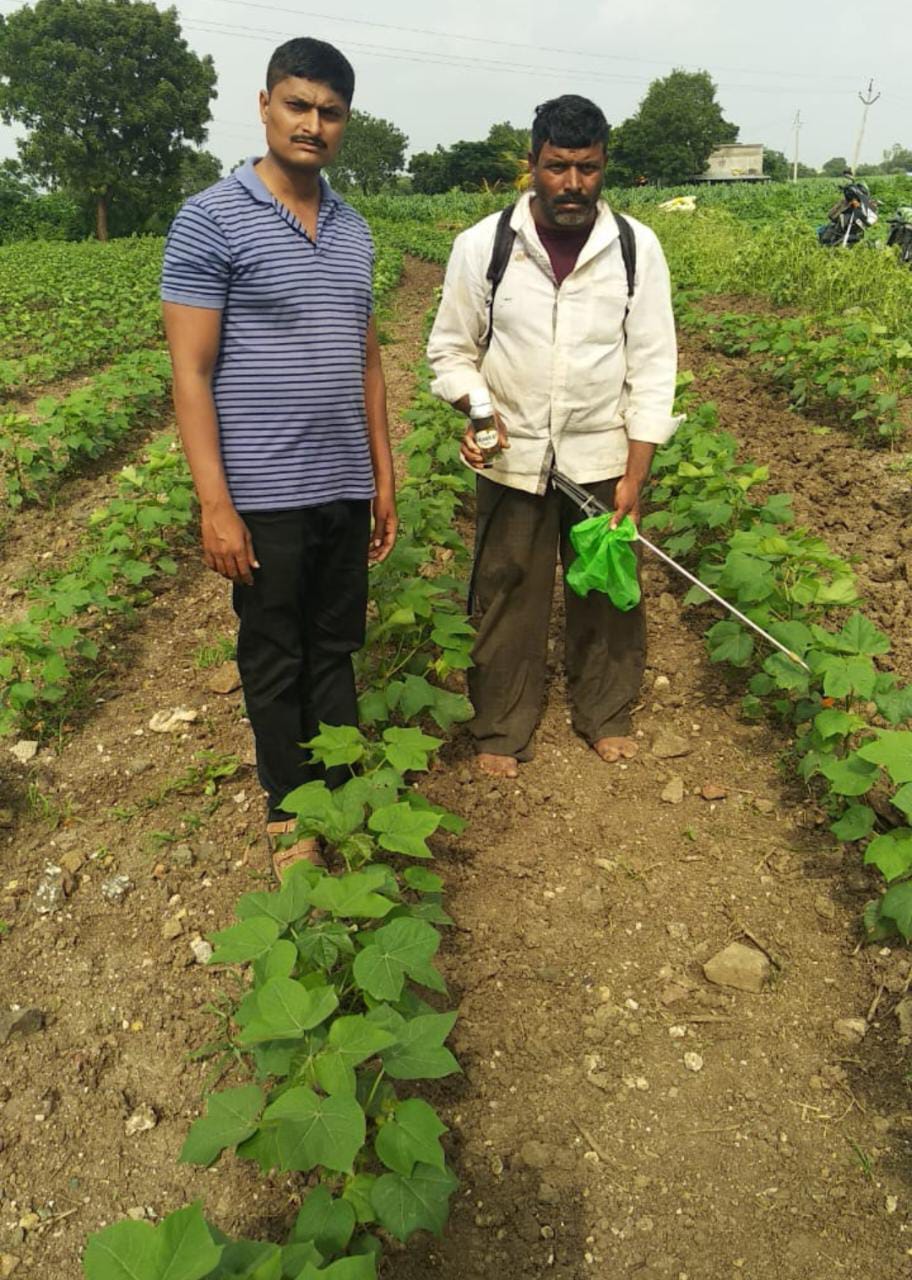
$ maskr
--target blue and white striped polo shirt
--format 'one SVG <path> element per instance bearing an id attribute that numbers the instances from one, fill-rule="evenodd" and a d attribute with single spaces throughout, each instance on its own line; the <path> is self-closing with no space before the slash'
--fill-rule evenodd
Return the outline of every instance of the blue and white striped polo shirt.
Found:
<path id="1" fill-rule="evenodd" d="M 372 308 L 373 243 L 366 222 L 321 180 L 321 200 L 315 244 L 296 217 L 267 190 L 250 160 L 242 168 L 186 202 L 173 223 L 166 242 L 161 294 L 165 301 L 223 311 L 221 345 L 213 380 L 223 460 L 231 498 L 239 511 L 275 510 L 305 507 L 340 499 L 371 499 L 375 493 L 363 394 L 366 334 Z"/>

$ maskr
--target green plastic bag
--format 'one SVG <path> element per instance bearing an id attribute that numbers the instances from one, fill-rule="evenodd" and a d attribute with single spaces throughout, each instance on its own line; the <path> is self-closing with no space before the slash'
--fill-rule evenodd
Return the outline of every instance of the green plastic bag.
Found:
<path id="1" fill-rule="evenodd" d="M 615 607 L 623 611 L 630 611 L 640 602 L 641 594 L 637 571 L 637 557 L 631 544 L 637 537 L 636 527 L 628 516 L 624 517 L 615 529 L 610 528 L 610 515 L 600 515 L 583 520 L 573 526 L 570 532 L 570 542 L 578 555 L 566 573 L 566 581 L 576 594 L 585 597 L 593 589 L 608 595 Z"/>

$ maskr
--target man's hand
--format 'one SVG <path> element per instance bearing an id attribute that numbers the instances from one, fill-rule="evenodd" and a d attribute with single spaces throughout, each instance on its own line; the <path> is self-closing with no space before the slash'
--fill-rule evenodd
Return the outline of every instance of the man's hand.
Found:
<path id="1" fill-rule="evenodd" d="M 617 480 L 614 499 L 614 512 L 611 523 L 611 528 L 616 528 L 624 517 L 629 515 L 635 525 L 638 525 L 640 518 L 640 500 L 642 489 L 642 483 L 626 475 Z"/>
<path id="2" fill-rule="evenodd" d="M 468 419 L 465 431 L 460 448 L 462 458 L 475 470 L 484 470 L 485 462 L 484 456 L 475 439 L 475 426 L 472 420 Z M 510 445 L 506 428 L 499 416 L 495 412 L 495 419 L 497 427 L 501 451 L 509 450 Z"/>
<path id="3" fill-rule="evenodd" d="M 388 490 L 380 489 L 373 502 L 373 514 L 374 526 L 368 553 L 369 564 L 379 564 L 388 557 L 394 547 L 398 528 L 398 517 L 396 508 L 394 491 L 391 486 Z"/>
<path id="4" fill-rule="evenodd" d="M 204 561 L 208 567 L 233 582 L 253 586 L 253 570 L 260 567 L 256 560 L 251 535 L 246 525 L 232 505 L 222 504 L 202 509 L 201 524 L 201 537 Z"/>

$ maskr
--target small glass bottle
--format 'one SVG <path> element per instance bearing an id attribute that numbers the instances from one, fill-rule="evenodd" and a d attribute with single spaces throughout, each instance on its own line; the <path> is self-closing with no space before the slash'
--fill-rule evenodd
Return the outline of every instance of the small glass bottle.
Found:
<path id="1" fill-rule="evenodd" d="M 487 388 L 478 388 L 471 391 L 469 395 L 469 415 L 472 422 L 475 441 L 484 458 L 483 467 L 488 470 L 492 465 L 493 459 L 501 452 L 500 435 Z"/>

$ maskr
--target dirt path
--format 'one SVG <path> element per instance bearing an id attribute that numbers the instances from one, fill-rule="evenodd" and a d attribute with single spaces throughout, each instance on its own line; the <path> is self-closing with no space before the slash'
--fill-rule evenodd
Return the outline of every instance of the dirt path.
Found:
<path id="1" fill-rule="evenodd" d="M 265 1235 L 286 1223 L 295 1186 L 288 1176 L 269 1183 L 237 1161 L 204 1174 L 175 1162 L 189 1124 L 197 1113 L 210 1063 L 190 1062 L 187 1055 L 218 1033 L 208 1008 L 225 980 L 195 963 L 191 943 L 202 934 L 230 923 L 238 896 L 268 880 L 261 838 L 261 802 L 238 692 L 222 695 L 209 689 L 212 670 L 197 665 L 204 652 L 231 642 L 233 622 L 226 585 L 199 566 L 195 552 L 185 556 L 180 573 L 123 635 L 86 700 L 80 730 L 21 769 L 0 750 L 0 917 L 10 928 L 0 941 L 4 1009 L 13 1004 L 42 1011 L 45 1029 L 0 1045 L 0 1274 L 20 1280 L 78 1280 L 85 1236 L 128 1212 L 162 1214 L 203 1196 L 210 1216 L 232 1234 Z M 441 273 L 423 263 L 409 263 L 386 329 L 393 340 L 384 347 L 395 435 L 405 431 L 397 416 L 411 401 L 425 312 Z M 64 868 L 68 894 L 50 915 L 36 912 L 36 894 L 48 862 Z M 155 712 L 181 707 L 196 713 L 196 720 L 167 735 L 151 732 L 147 724 Z M 62 529 L 47 519 L 36 527 L 35 563 L 56 549 Z M 75 501 L 92 507 L 107 481 L 103 475 Z M 218 766 L 234 773 L 210 797 L 205 788 Z M 119 875 L 129 882 L 120 902 L 104 896 L 116 890 Z"/>
<path id="2" fill-rule="evenodd" d="M 636 723 L 642 752 L 629 766 L 605 766 L 574 737 L 567 721 L 556 615 L 549 696 L 535 760 L 509 785 L 474 780 L 465 735 L 455 739 L 429 791 L 470 819 L 469 829 L 440 859 L 457 928 L 448 937 L 444 966 L 462 1014 L 454 1040 L 466 1074 L 435 1088 L 461 1184 L 445 1240 L 413 1241 L 386 1269 L 397 1280 L 530 1280 L 541 1276 L 697 1280 L 819 1280 L 875 1274 L 889 1280 L 908 1275 L 912 1233 L 908 1168 L 912 1116 L 893 1008 L 910 982 L 906 955 L 858 948 L 857 920 L 873 884 L 819 829 L 820 817 L 778 763 L 785 743 L 769 730 L 739 723 L 736 692 L 706 658 L 662 576 L 649 573 L 651 665 Z M 84 1235 L 128 1210 L 161 1213 L 203 1195 L 210 1215 L 228 1232 L 267 1233 L 285 1224 L 298 1181 L 285 1175 L 266 1182 L 230 1159 L 203 1175 L 174 1163 L 208 1069 L 184 1056 L 214 1033 L 206 1006 L 224 980 L 193 964 L 192 937 L 223 924 L 261 865 L 259 791 L 246 763 L 211 799 L 199 774 L 182 792 L 163 793 L 206 749 L 245 761 L 250 747 L 235 695 L 212 694 L 193 652 L 232 630 L 223 586 L 189 564 L 125 641 L 121 670 L 98 685 L 99 704 L 77 736 L 18 775 L 4 858 L 0 915 L 13 926 L 0 948 L 10 999 L 48 1014 L 46 1029 L 0 1048 L 0 1251 L 21 1260 L 14 1280 L 76 1280 Z M 384 349 L 394 405 L 407 403 L 424 313 L 439 273 L 411 263 L 389 327 L 398 340 Z M 701 963 L 731 940 L 749 938 L 775 960 L 773 984 L 757 996 L 707 983 Z M 63 910 L 39 920 L 31 902 L 47 858 L 80 864 Z M 182 705 L 200 713 L 184 734 L 154 735 L 146 727 L 153 711 Z M 833 1021 L 866 1015 L 881 994 L 863 1043 L 839 1039 Z M 134 884 L 120 906 L 105 899 L 101 885 L 117 872 Z M 706 783 L 728 792 L 713 803 L 696 794 Z M 657 757 L 670 733 L 680 756 Z M 155 1126 L 127 1137 L 132 1117 Z"/>

